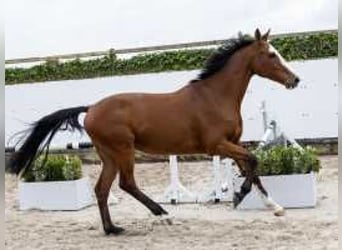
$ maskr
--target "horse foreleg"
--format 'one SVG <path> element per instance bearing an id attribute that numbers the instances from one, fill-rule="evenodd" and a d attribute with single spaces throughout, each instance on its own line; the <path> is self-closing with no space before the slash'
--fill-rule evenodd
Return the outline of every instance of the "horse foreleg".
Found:
<path id="1" fill-rule="evenodd" d="M 267 192 L 264 188 L 259 177 L 260 176 L 255 176 L 253 180 L 253 184 L 255 184 L 259 193 L 259 194 L 266 206 L 272 208 L 274 211 L 274 215 L 279 216 L 280 216 L 284 215 L 285 211 L 283 207 L 276 203 Z"/>
<path id="2" fill-rule="evenodd" d="M 273 209 L 275 215 L 280 216 L 284 214 L 284 210 L 283 207 L 282 207 L 274 201 L 273 200 L 265 189 L 262 184 L 259 175 L 258 177 L 256 173 L 255 172 L 252 183 L 258 188 L 256 189 L 263 201 L 266 206 Z M 243 171 L 246 169 L 246 161 L 241 160 L 237 160 L 236 162 L 240 170 Z"/>
<path id="3" fill-rule="evenodd" d="M 256 157 L 240 145 L 234 143 L 226 140 L 224 140 L 217 145 L 213 153 L 218 155 L 222 157 L 228 157 L 233 159 L 237 162 L 244 163 L 239 165 L 240 169 L 245 175 L 246 178 L 241 186 L 240 191 L 234 193 L 233 201 L 234 207 L 237 207 L 248 193 L 251 191 L 253 180 L 256 175 L 255 171 L 257 166 L 257 162 Z"/>

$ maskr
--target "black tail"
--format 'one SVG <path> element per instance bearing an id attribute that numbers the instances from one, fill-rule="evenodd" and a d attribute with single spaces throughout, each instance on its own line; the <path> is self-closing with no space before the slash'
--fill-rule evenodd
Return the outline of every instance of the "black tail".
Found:
<path id="1" fill-rule="evenodd" d="M 60 110 L 53 113 L 42 118 L 34 123 L 30 129 L 29 135 L 28 135 L 23 144 L 18 151 L 14 154 L 6 168 L 7 172 L 18 174 L 23 170 L 24 171 L 29 168 L 30 168 L 33 162 L 40 153 L 45 149 L 48 151 L 50 143 L 57 131 L 61 129 L 66 130 L 75 130 L 82 131 L 83 127 L 78 123 L 78 117 L 80 113 L 88 111 L 88 107 L 82 106 L 78 107 Z M 65 127 L 61 128 L 64 124 Z"/>

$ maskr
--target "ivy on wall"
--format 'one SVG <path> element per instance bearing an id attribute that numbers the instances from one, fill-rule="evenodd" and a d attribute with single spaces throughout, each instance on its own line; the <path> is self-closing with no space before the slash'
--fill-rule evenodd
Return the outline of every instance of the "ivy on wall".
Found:
<path id="1" fill-rule="evenodd" d="M 78 59 L 62 63 L 55 61 L 49 61 L 43 64 L 27 68 L 7 68 L 5 79 L 6 85 L 11 84 L 63 80 L 93 78 L 106 76 L 125 75 L 169 71 L 191 70 L 202 68 L 205 60 L 214 49 L 192 49 L 190 50 L 183 50 L 154 53 L 141 54 L 127 59 L 118 59 L 112 50 L 108 56 L 96 59 L 82 61 Z M 273 39 L 271 43 L 287 60 L 302 60 L 333 57 L 337 57 L 338 53 L 338 34 L 337 33 L 323 33 L 310 35 L 291 37 L 286 37 Z"/>

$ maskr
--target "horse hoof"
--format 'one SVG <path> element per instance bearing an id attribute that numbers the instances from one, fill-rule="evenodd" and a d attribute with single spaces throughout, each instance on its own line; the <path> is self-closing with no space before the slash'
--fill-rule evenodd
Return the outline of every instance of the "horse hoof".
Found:
<path id="1" fill-rule="evenodd" d="M 239 194 L 240 193 L 235 192 L 233 198 L 233 207 L 236 208 L 238 208 L 236 207 L 240 204 L 241 200 Z"/>
<path id="2" fill-rule="evenodd" d="M 122 234 L 125 230 L 126 229 L 117 226 L 113 226 L 108 229 L 105 229 L 105 234 L 107 235 L 112 234 L 117 235 Z"/>
<path id="3" fill-rule="evenodd" d="M 285 215 L 285 211 L 284 208 L 280 208 L 276 210 L 275 209 L 274 214 L 276 216 L 284 216 Z"/>
<path id="4" fill-rule="evenodd" d="M 165 221 L 167 223 L 165 224 L 172 225 L 173 223 L 173 217 L 169 215 L 163 215 L 160 217 L 160 221 L 164 224 Z"/>
<path id="5" fill-rule="evenodd" d="M 157 208 L 152 210 L 152 213 L 157 216 L 169 215 L 168 214 L 168 212 L 161 207 L 159 205 Z"/>

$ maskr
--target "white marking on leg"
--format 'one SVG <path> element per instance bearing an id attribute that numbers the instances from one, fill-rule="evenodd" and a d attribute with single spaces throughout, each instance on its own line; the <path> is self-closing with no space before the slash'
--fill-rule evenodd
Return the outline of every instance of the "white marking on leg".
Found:
<path id="1" fill-rule="evenodd" d="M 276 216 L 280 216 L 284 215 L 284 208 L 274 201 L 270 195 L 267 196 L 262 193 L 257 186 L 255 186 L 257 191 L 257 192 L 263 201 L 266 206 L 267 207 L 273 209 Z"/>
<path id="2" fill-rule="evenodd" d="M 169 215 L 161 214 L 163 215 L 159 216 L 159 222 L 160 220 L 161 224 L 165 224 L 165 223 L 169 225 L 172 225 L 173 223 L 174 216 L 172 216 L 168 214 Z"/>

